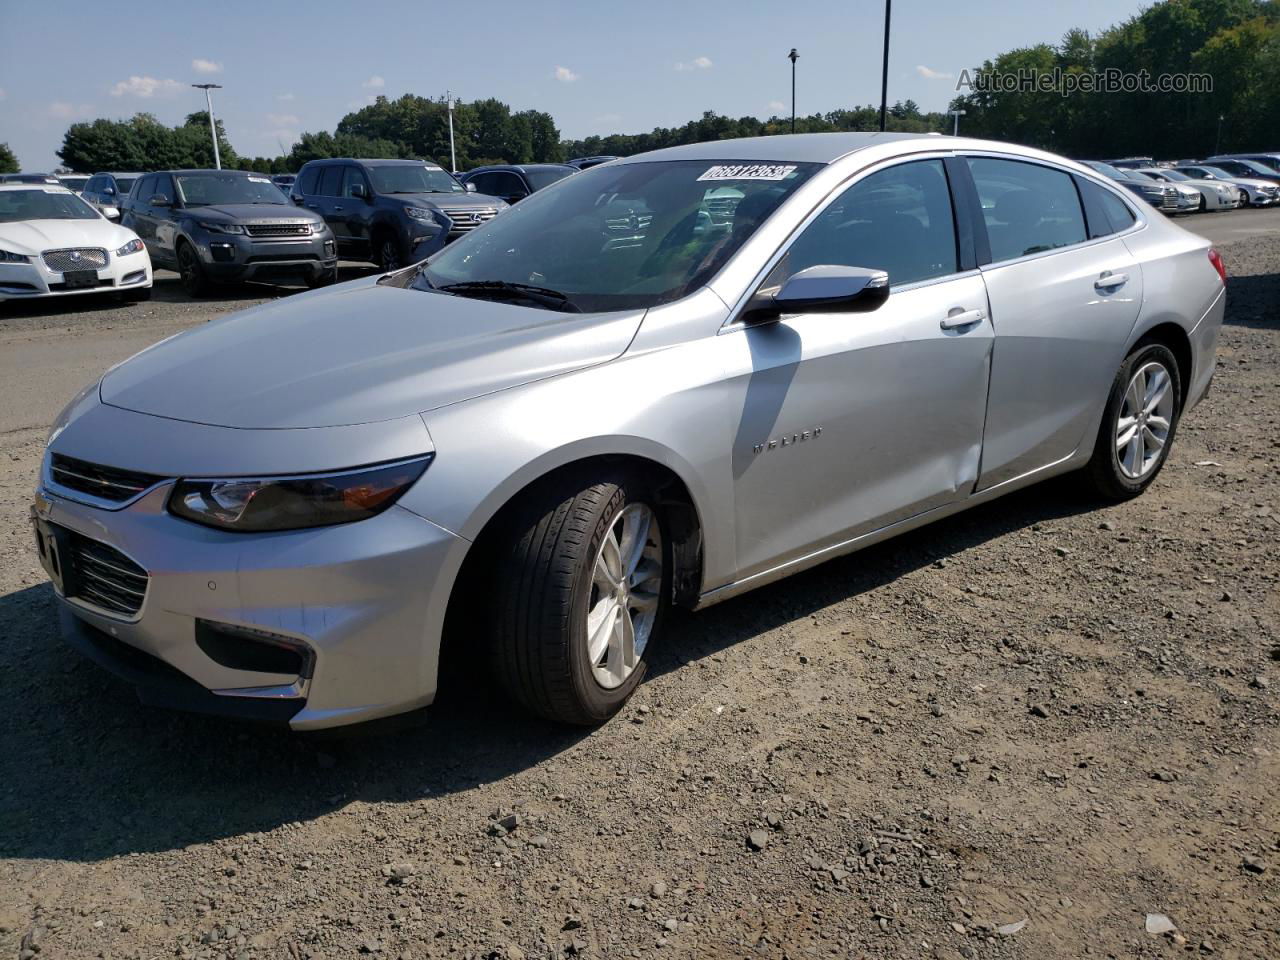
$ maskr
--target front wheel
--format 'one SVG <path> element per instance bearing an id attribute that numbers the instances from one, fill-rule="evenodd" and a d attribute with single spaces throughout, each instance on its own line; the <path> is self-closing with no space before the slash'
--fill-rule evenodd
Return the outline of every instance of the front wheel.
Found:
<path id="1" fill-rule="evenodd" d="M 182 285 L 184 289 L 190 296 L 199 297 L 207 293 L 210 285 L 194 249 L 189 243 L 183 242 L 179 247 L 177 251 L 178 268 Z"/>
<path id="2" fill-rule="evenodd" d="M 629 475 L 597 480 L 583 476 L 537 495 L 512 523 L 494 571 L 490 651 L 495 674 L 507 691 L 528 709 L 556 722 L 594 726 L 608 719 L 622 707 L 642 680 L 669 602 L 671 554 L 656 500 L 640 479 Z"/>
<path id="3" fill-rule="evenodd" d="M 1091 460 L 1085 472 L 1092 490 L 1109 499 L 1122 500 L 1138 496 L 1153 482 L 1167 458 L 1175 435 L 1182 404 L 1182 386 L 1176 360 L 1171 351 L 1162 344 L 1149 344 L 1136 350 L 1127 357 L 1113 382 Z"/>
<path id="4" fill-rule="evenodd" d="M 389 233 L 383 233 L 375 245 L 376 263 L 383 272 L 393 272 L 406 265 L 406 259 L 402 251 L 401 246 L 396 237 Z"/>

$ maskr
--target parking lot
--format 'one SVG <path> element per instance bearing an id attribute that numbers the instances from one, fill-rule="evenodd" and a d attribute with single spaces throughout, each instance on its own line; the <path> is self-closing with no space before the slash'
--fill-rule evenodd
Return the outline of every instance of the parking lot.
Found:
<path id="1" fill-rule="evenodd" d="M 0 726 L 0 888 L 0 951 L 55 957 L 646 956 L 771 957 L 1280 956 L 1280 712 L 1280 210 L 1244 210 L 1180 220 L 1219 246 L 1232 279 L 1213 392 L 1180 426 L 1173 457 L 1147 496 L 1105 509 L 1079 495 L 1069 479 L 1041 485 L 677 622 L 646 683 L 621 716 L 597 731 L 569 731 L 526 719 L 476 678 L 421 715 L 376 728 L 304 738 L 140 707 L 128 689 L 59 645 L 54 600 L 31 545 L 26 512 L 48 424 L 70 396 L 104 369 L 165 336 L 291 291 L 247 285 L 196 302 L 161 270 L 150 303 L 70 302 L 0 306 L 0 695 L 10 714 Z M 1147 914 L 1167 914 L 1178 933 L 1158 940 L 1143 932 Z M 340 281 L 373 269 L 344 263 Z"/>

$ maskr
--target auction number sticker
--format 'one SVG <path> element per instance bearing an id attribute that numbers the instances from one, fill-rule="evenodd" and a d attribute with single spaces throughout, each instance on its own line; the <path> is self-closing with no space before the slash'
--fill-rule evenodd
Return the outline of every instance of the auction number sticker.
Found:
<path id="1" fill-rule="evenodd" d="M 766 164 L 737 164 L 735 165 L 720 165 L 712 167 L 698 177 L 699 181 L 749 180 L 754 181 L 781 181 L 797 169 L 796 165 Z"/>
<path id="2" fill-rule="evenodd" d="M 251 177 L 246 178 L 251 182 L 260 183 L 271 183 L 272 181 L 268 178 L 249 176 Z"/>

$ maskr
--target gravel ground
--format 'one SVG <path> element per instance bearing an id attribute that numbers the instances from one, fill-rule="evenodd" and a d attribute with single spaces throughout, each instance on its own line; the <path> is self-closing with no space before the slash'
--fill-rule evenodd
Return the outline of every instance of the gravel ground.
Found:
<path id="1" fill-rule="evenodd" d="M 164 289 L 148 308 L 0 316 L 0 696 L 8 706 L 0 742 L 0 956 L 128 958 L 555 957 L 1280 957 L 1280 760 L 1276 698 L 1280 685 L 1280 477 L 1280 240 L 1273 235 L 1223 245 L 1232 280 L 1213 393 L 1182 425 L 1171 461 L 1146 497 L 1106 509 L 1079 497 L 1069 479 L 1034 488 L 707 611 L 675 618 L 649 678 L 626 713 L 596 732 L 566 731 L 526 719 L 474 681 L 417 717 L 340 734 L 293 736 L 141 708 L 128 688 L 65 651 L 55 639 L 55 606 L 29 543 L 25 512 L 47 421 L 80 381 L 143 343 L 249 301 L 188 305 Z"/>

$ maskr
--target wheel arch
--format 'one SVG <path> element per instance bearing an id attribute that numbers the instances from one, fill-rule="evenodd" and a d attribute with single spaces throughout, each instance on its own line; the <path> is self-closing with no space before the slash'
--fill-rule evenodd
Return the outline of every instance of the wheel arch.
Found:
<path id="1" fill-rule="evenodd" d="M 1144 330 L 1135 340 L 1126 352 L 1126 356 L 1150 344 L 1160 344 L 1168 348 L 1173 354 L 1176 362 L 1183 395 L 1179 401 L 1185 405 L 1187 392 L 1193 380 L 1194 371 L 1194 355 L 1189 335 L 1182 325 L 1167 319 Z"/>

